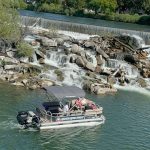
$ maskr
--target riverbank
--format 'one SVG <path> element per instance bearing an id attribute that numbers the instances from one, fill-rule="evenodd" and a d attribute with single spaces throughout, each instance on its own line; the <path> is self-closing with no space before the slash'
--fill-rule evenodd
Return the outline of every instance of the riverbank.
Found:
<path id="1" fill-rule="evenodd" d="M 42 8 L 37 11 L 38 12 L 57 14 L 69 16 L 73 16 L 78 17 L 87 18 L 98 19 L 110 21 L 122 22 L 127 23 L 131 23 L 143 25 L 150 25 L 150 16 L 145 14 L 145 15 L 134 14 L 132 15 L 133 14 L 123 13 L 112 13 L 104 14 L 100 13 L 98 14 L 90 13 L 83 11 L 77 12 L 72 14 L 66 13 L 68 12 L 64 12 L 61 10 L 54 10 L 48 9 L 48 6 L 46 10 L 46 8 Z M 34 11 L 35 9 L 31 7 L 32 8 L 25 9 L 27 10 Z"/>

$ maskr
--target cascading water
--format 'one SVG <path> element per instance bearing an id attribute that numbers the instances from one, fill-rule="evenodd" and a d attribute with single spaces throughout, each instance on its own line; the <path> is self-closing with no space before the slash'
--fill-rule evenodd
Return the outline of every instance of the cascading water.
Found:
<path id="1" fill-rule="evenodd" d="M 113 59 L 109 59 L 106 64 L 106 68 L 107 67 L 114 69 L 120 69 L 118 68 L 125 70 L 126 74 L 127 77 L 132 78 L 138 77 L 139 75 L 137 68 L 129 64 L 124 61 L 117 60 Z"/>
<path id="2" fill-rule="evenodd" d="M 63 52 L 64 51 L 59 49 L 59 51 L 51 51 L 47 52 L 47 58 L 45 59 L 45 63 L 50 65 L 54 67 L 56 67 L 55 69 L 51 69 L 47 72 L 43 74 L 45 74 L 48 76 L 46 77 L 54 81 L 58 84 L 75 85 L 79 87 L 83 87 L 82 86 L 83 79 L 82 79 L 85 74 L 84 70 L 76 65 L 77 64 L 71 63 L 69 62 L 70 58 L 72 55 L 73 54 L 67 55 Z M 60 81 L 57 80 L 57 76 L 54 70 L 55 70 L 56 68 L 58 69 L 63 73 L 64 80 L 60 82 Z"/>
<path id="3" fill-rule="evenodd" d="M 132 35 L 137 35 L 141 37 L 146 41 L 150 41 L 150 33 L 148 32 L 144 32 L 132 30 L 120 29 L 116 28 L 106 27 L 90 25 L 74 23 L 61 21 L 47 19 L 41 18 L 40 19 L 38 18 L 26 16 L 21 16 L 21 23 L 27 26 L 30 26 L 35 25 L 35 24 L 44 28 L 50 28 L 50 27 L 55 29 L 69 31 L 77 32 L 81 33 L 90 34 L 99 34 L 99 35 L 104 32 L 105 33 L 110 33 L 117 34 L 128 33 Z"/>

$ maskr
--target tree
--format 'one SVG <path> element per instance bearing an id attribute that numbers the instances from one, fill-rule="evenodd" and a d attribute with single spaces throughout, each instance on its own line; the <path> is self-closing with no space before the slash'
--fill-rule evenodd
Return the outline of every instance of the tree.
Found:
<path id="1" fill-rule="evenodd" d="M 143 7 L 144 11 L 148 14 L 150 14 L 150 0 L 143 0 Z"/>
<path id="2" fill-rule="evenodd" d="M 89 3 L 89 8 L 90 8 L 95 11 L 95 14 L 98 14 L 98 11 L 104 12 L 104 13 L 109 11 L 110 12 L 116 11 L 115 10 L 117 7 L 117 1 L 115 0 L 107 1 L 109 0 L 91 0 Z"/>
<path id="3" fill-rule="evenodd" d="M 21 34 L 19 24 L 19 16 L 16 10 L 15 9 L 13 4 L 11 0 L 0 0 L 0 39 L 1 39 L 8 42 L 16 42 L 21 38 Z"/>

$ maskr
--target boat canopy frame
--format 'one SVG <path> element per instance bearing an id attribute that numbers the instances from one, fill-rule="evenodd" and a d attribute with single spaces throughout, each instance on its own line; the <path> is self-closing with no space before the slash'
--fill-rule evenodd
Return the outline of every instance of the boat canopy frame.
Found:
<path id="1" fill-rule="evenodd" d="M 44 87 L 44 89 L 46 92 L 49 98 L 50 100 L 50 98 L 54 101 L 61 101 L 65 99 L 70 99 L 82 97 L 85 97 L 85 93 L 84 90 L 81 89 L 81 88 L 74 86 L 46 86 L 48 87 Z"/>

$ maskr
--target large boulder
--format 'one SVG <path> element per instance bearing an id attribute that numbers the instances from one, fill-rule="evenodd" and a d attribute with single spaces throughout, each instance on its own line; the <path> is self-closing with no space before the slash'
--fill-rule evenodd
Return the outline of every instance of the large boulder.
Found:
<path id="1" fill-rule="evenodd" d="M 98 55 L 96 56 L 97 64 L 101 66 L 102 65 L 103 65 L 105 61 L 102 57 L 102 55 Z"/>
<path id="2" fill-rule="evenodd" d="M 8 57 L 4 57 L 3 61 L 8 64 L 18 64 L 19 62 L 17 59 Z"/>
<path id="3" fill-rule="evenodd" d="M 43 59 L 46 57 L 44 53 L 38 50 L 36 50 L 35 53 L 36 54 L 38 59 L 44 58 Z"/>
<path id="4" fill-rule="evenodd" d="M 93 50 L 95 49 L 95 45 L 97 45 L 92 41 L 86 41 L 84 44 L 85 48 L 89 48 Z"/>
<path id="5" fill-rule="evenodd" d="M 85 52 L 83 52 L 84 50 L 84 49 L 76 44 L 74 44 L 73 46 L 72 44 L 71 52 L 78 55 L 81 55 L 81 51 L 83 53 Z M 84 54 L 82 54 L 82 55 L 83 55 Z"/>
<path id="6" fill-rule="evenodd" d="M 57 47 L 57 42 L 51 39 L 45 37 L 41 37 L 41 44 L 46 47 Z"/>
<path id="7" fill-rule="evenodd" d="M 95 71 L 95 67 L 94 66 L 91 62 L 87 62 L 85 65 L 85 68 L 89 70 L 94 72 Z"/>
<path id="8" fill-rule="evenodd" d="M 98 45 L 96 48 L 97 53 L 98 53 L 104 57 L 106 59 L 110 58 L 109 57 Z"/>
<path id="9" fill-rule="evenodd" d="M 97 65 L 95 69 L 96 74 L 97 73 L 99 73 L 103 70 L 102 69 L 101 67 Z"/>
<path id="10" fill-rule="evenodd" d="M 75 59 L 77 60 L 75 61 L 77 65 L 81 67 L 85 67 L 85 65 L 84 61 L 81 56 L 79 56 Z"/>

